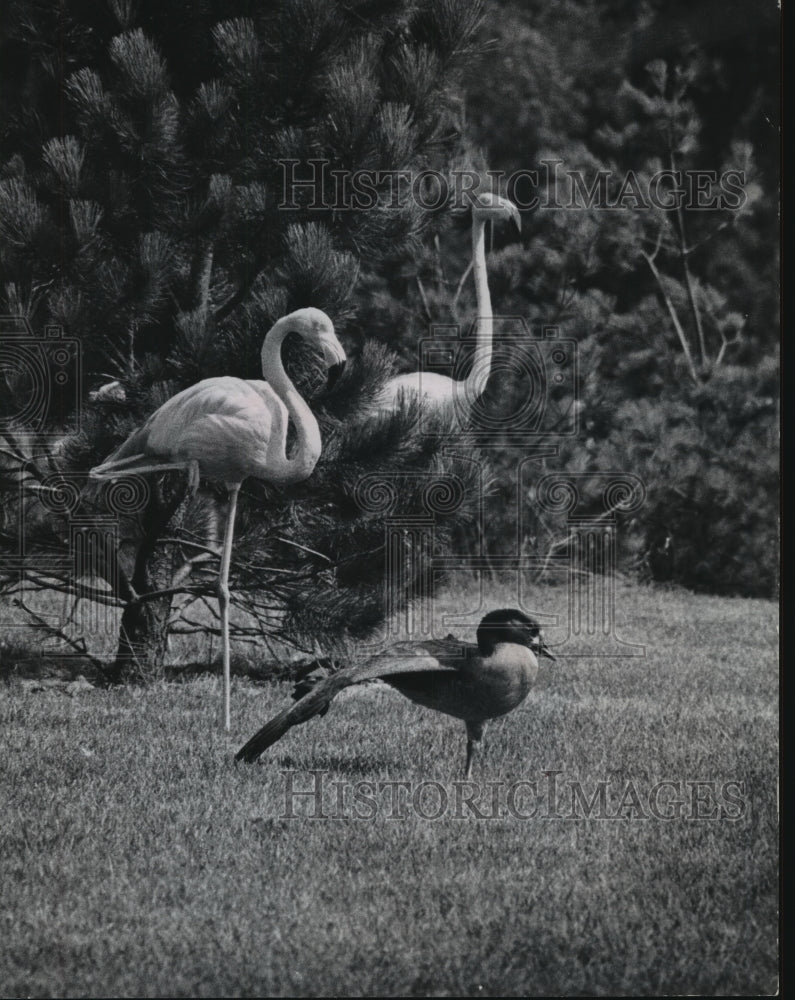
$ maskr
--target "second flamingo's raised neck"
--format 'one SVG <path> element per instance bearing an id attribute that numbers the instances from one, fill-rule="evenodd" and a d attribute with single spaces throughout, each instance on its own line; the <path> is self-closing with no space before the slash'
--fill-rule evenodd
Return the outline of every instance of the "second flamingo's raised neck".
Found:
<path id="1" fill-rule="evenodd" d="M 283 472 L 283 481 L 301 481 L 310 475 L 321 455 L 322 443 L 318 423 L 312 411 L 297 390 L 284 369 L 281 353 L 284 340 L 290 332 L 298 332 L 302 337 L 306 335 L 305 330 L 292 314 L 277 321 L 266 336 L 261 353 L 263 377 L 283 402 L 296 429 L 297 439 L 290 458 L 286 454 L 287 426 L 280 441 Z"/>

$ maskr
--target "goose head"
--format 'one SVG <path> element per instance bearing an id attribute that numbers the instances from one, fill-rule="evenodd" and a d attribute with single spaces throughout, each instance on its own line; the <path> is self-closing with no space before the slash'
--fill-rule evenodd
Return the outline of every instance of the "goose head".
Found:
<path id="1" fill-rule="evenodd" d="M 544 643 L 541 627 L 536 621 L 517 609 L 498 609 L 485 615 L 477 629 L 477 643 L 482 656 L 491 656 L 500 643 L 512 643 L 526 646 L 537 656 L 545 656 L 550 659 L 555 659 Z"/>

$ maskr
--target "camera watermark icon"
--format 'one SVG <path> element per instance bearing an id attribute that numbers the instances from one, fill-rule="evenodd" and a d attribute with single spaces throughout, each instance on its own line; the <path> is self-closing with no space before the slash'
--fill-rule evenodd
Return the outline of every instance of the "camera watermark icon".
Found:
<path id="1" fill-rule="evenodd" d="M 27 624 L 13 619 L 2 626 L 39 628 L 44 636 L 67 641 L 56 648 L 58 657 L 70 656 L 82 637 L 117 634 L 120 587 L 119 547 L 123 520 L 142 513 L 150 496 L 147 481 L 133 476 L 105 486 L 103 510 L 95 509 L 96 484 L 90 482 L 87 473 L 59 471 L 61 449 L 68 436 L 81 430 L 83 383 L 81 340 L 66 336 L 60 327 L 48 325 L 38 337 L 25 317 L 9 315 L 0 317 L 0 386 L 3 390 L 0 422 L 5 503 L 2 528 L 12 544 L 3 557 L 2 573 L 4 594 L 28 612 Z"/>
<path id="2" fill-rule="evenodd" d="M 441 484 L 439 475 L 428 475 L 424 493 L 408 487 L 401 473 L 369 473 L 358 485 L 355 496 L 361 510 L 382 515 L 384 524 L 384 605 L 387 624 L 382 635 L 362 647 L 363 652 L 382 647 L 389 640 L 443 638 L 450 628 L 473 629 L 484 612 L 493 608 L 487 581 L 497 576 L 513 581 L 514 605 L 548 629 L 547 642 L 557 655 L 585 657 L 644 656 L 646 648 L 616 635 L 617 540 L 621 519 L 642 507 L 646 494 L 643 482 L 631 472 L 551 472 L 548 463 L 560 454 L 560 442 L 579 434 L 579 365 L 577 341 L 561 337 L 558 327 L 545 326 L 536 337 L 521 317 L 492 317 L 493 349 L 484 359 L 481 319 L 463 336 L 458 326 L 436 325 L 418 347 L 418 425 L 421 433 L 436 440 L 448 454 L 475 467 L 468 481 L 477 483 L 478 497 L 467 496 L 463 482 Z M 477 542 L 472 552 L 451 552 L 436 542 L 439 522 L 465 504 L 477 511 Z M 568 606 L 565 618 L 536 608 L 528 582 L 542 575 L 568 583 Z M 438 588 L 457 576 L 463 582 L 470 606 L 444 616 L 440 628 L 433 611 Z M 557 524 L 558 536 L 545 552 L 535 544 L 536 522 L 545 517 Z M 491 490 L 486 469 L 492 453 L 502 468 L 501 491 Z M 499 546 L 490 545 L 497 531 Z"/>
<path id="3" fill-rule="evenodd" d="M 0 433 L 15 428 L 24 428 L 26 433 L 35 435 L 39 442 L 58 440 L 63 436 L 63 427 L 68 421 L 75 430 L 80 430 L 82 391 L 82 349 L 79 339 L 66 337 L 59 326 L 45 326 L 43 336 L 35 336 L 25 317 L 1 316 L 0 321 L 0 379 L 5 385 L 7 400 L 0 410 Z"/>
<path id="4" fill-rule="evenodd" d="M 545 326 L 534 336 L 523 318 L 498 316 L 477 319 L 466 333 L 460 326 L 436 324 L 418 346 L 418 381 L 420 397 L 438 376 L 450 379 L 454 420 L 453 433 L 465 434 L 479 446 L 534 443 L 540 439 L 574 437 L 578 432 L 578 353 L 576 340 L 561 337 L 558 326 Z M 420 407 L 419 418 L 421 432 L 428 437 L 449 436 L 449 428 L 441 432 L 431 407 Z M 481 355 L 478 349 L 483 323 L 490 323 L 493 345 L 487 355 Z"/>

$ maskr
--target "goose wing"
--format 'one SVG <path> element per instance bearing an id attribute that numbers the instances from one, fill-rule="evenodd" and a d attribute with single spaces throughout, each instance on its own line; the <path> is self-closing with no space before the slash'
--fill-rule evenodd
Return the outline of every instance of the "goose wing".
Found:
<path id="1" fill-rule="evenodd" d="M 357 676 L 357 682 L 369 679 L 379 679 L 402 674 L 437 672 L 458 672 L 477 650 L 476 646 L 457 640 L 452 635 L 442 640 L 411 641 L 393 644 L 388 650 L 374 657 L 355 669 Z"/>
<path id="2" fill-rule="evenodd" d="M 303 681 L 300 689 L 303 696 L 272 718 L 237 752 L 235 759 L 252 763 L 269 747 L 279 740 L 289 729 L 325 713 L 336 695 L 344 688 L 375 679 L 387 679 L 401 675 L 437 675 L 441 673 L 456 674 L 475 648 L 451 638 L 444 640 L 432 640 L 420 643 L 412 642 L 395 644 L 387 651 L 359 665 L 341 669 L 311 685 Z"/>

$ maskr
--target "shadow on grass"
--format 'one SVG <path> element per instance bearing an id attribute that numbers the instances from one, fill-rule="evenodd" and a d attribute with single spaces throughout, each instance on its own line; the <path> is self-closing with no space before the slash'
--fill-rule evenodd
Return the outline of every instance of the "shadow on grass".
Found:
<path id="1" fill-rule="evenodd" d="M 371 777 L 374 772 L 383 771 L 395 765 L 394 756 L 373 756 L 372 753 L 358 755 L 354 754 L 336 753 L 334 754 L 319 754 L 311 760 L 310 769 L 316 771 L 340 772 L 347 776 L 354 775 L 366 775 Z M 298 758 L 288 753 L 271 755 L 270 764 L 284 770 L 308 771 L 306 755 Z"/>
<path id="2" fill-rule="evenodd" d="M 112 663 L 99 661 L 92 657 L 78 653 L 66 654 L 61 650 L 47 651 L 31 647 L 27 641 L 7 637 L 0 644 L 0 683 L 11 683 L 14 679 L 27 680 L 49 680 L 70 681 L 82 676 L 95 686 L 110 687 L 119 684 L 146 684 L 145 680 L 133 677 L 117 680 L 111 676 Z M 246 657 L 233 655 L 230 667 L 233 676 L 247 679 L 256 684 L 268 684 L 274 681 L 296 682 L 315 670 L 324 668 L 326 662 L 317 660 L 283 663 L 272 661 L 256 664 Z M 160 671 L 152 673 L 151 680 L 162 680 L 175 683 L 187 682 L 203 676 L 222 676 L 222 662 L 219 658 L 211 662 L 201 661 L 165 665 Z"/>

